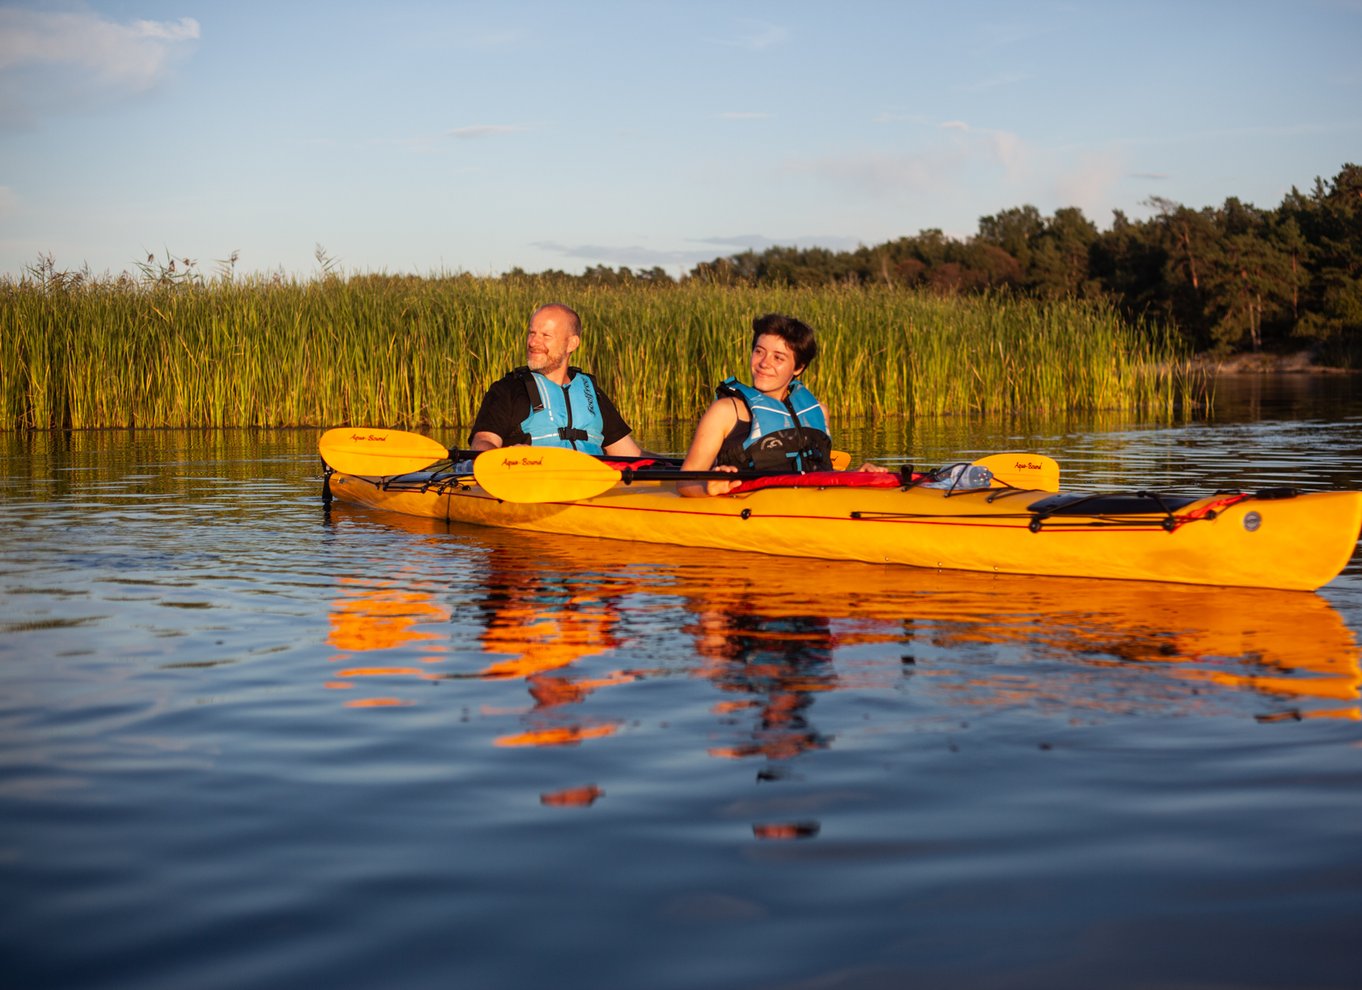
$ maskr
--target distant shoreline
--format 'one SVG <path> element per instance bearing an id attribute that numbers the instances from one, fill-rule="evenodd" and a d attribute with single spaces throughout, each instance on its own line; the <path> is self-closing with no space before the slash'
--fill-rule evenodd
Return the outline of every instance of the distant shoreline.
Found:
<path id="1" fill-rule="evenodd" d="M 1289 354 L 1249 353 L 1220 357 L 1208 354 L 1195 355 L 1191 360 L 1192 366 L 1215 375 L 1258 375 L 1303 374 L 1338 375 L 1357 374 L 1359 370 L 1318 365 L 1308 350 Z"/>

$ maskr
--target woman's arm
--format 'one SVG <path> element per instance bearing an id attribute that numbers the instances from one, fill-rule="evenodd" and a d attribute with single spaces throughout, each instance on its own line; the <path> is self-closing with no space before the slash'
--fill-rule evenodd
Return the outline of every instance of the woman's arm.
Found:
<path id="1" fill-rule="evenodd" d="M 714 464 L 724 440 L 738 423 L 737 399 L 718 399 L 710 406 L 701 418 L 683 463 L 682 470 L 737 470 L 731 467 L 714 468 Z M 707 481 L 677 482 L 678 494 L 690 497 L 725 494 L 740 483 L 739 479 L 731 481 L 717 479 Z"/>

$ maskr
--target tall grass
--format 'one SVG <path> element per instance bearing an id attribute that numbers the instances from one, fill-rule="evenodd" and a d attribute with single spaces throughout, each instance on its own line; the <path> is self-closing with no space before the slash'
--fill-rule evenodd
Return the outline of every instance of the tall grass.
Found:
<path id="1" fill-rule="evenodd" d="M 255 279 L 170 284 L 25 278 L 0 284 L 0 429 L 147 426 L 313 426 L 359 424 L 410 427 L 467 427 L 488 384 L 524 360 L 524 329 L 529 312 L 544 301 L 566 301 L 582 314 L 586 331 L 576 361 L 593 372 L 633 423 L 695 418 L 708 402 L 715 384 L 730 373 L 745 377 L 751 318 L 766 311 L 790 312 L 816 327 L 821 354 L 805 378 L 836 417 L 1021 413 L 1123 409 L 1170 415 L 1204 390 L 1170 336 L 1124 322 L 1105 305 L 1074 302 L 1043 303 L 1004 297 L 945 298 L 888 288 L 782 289 L 685 284 L 594 287 L 551 277 L 488 279 L 458 275 L 434 277 L 360 276 L 299 281 Z"/>

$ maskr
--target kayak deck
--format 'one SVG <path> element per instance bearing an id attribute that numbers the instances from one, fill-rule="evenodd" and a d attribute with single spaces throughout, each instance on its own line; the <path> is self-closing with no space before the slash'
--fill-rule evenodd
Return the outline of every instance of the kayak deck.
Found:
<path id="1" fill-rule="evenodd" d="M 712 498 L 685 498 L 657 480 L 617 486 L 598 496 L 565 502 L 511 503 L 493 498 L 465 476 L 423 471 L 389 479 L 332 473 L 327 481 L 332 495 L 341 501 L 424 517 L 522 530 L 819 559 L 838 559 L 954 570 L 1304 590 L 1315 590 L 1336 577 L 1352 557 L 1362 525 L 1362 492 L 1298 493 L 1287 488 L 1257 493 L 1219 493 L 1205 497 L 1134 493 L 1108 495 L 1058 494 L 1002 487 L 950 491 L 922 486 L 865 488 L 771 487 Z"/>

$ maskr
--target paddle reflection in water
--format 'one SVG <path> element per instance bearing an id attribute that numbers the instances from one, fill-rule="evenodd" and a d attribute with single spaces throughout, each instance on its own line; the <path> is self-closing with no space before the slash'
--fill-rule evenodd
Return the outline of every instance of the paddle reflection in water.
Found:
<path id="1" fill-rule="evenodd" d="M 505 532 L 341 506 L 336 512 L 408 530 L 419 539 L 425 564 L 388 570 L 389 588 L 362 610 L 348 593 L 339 600 L 336 613 L 391 623 L 390 605 L 424 635 L 405 644 L 430 661 L 449 656 L 453 665 L 411 667 L 413 674 L 457 683 L 525 681 L 529 705 L 483 704 L 477 714 L 498 726 L 489 745 L 542 747 L 616 742 L 625 746 L 631 732 L 664 732 L 678 747 L 729 760 L 764 759 L 757 779 L 778 782 L 802 759 L 870 732 L 951 732 L 967 717 L 1003 711 L 1063 716 L 1072 722 L 1173 715 L 1241 715 L 1259 720 L 1359 717 L 1359 644 L 1336 610 L 1319 594 L 1148 583 L 977 575 L 837 562 L 797 562 L 748 554 Z M 712 685 L 706 728 L 667 691 L 630 691 L 631 686 L 678 676 Z M 429 635 L 440 621 L 465 622 L 474 615 L 482 664 L 470 669 L 466 642 L 448 654 Z M 475 573 L 455 568 L 464 587 L 441 598 L 428 579 L 442 551 L 477 554 Z M 540 798 L 546 804 L 589 804 L 603 795 L 603 781 L 571 781 Z M 817 821 L 780 819 L 753 826 L 759 838 L 817 835 Z M 389 648 L 376 633 L 366 641 Z"/>
<path id="2" fill-rule="evenodd" d="M 448 647 L 442 635 L 423 626 L 448 623 L 450 616 L 449 607 L 436 601 L 433 591 L 420 589 L 423 576 L 404 567 L 382 579 L 340 577 L 340 593 L 332 605 L 329 617 L 330 627 L 327 642 L 340 652 L 332 659 L 341 666 L 327 686 L 339 690 L 352 690 L 362 678 L 414 677 L 428 680 L 436 676 L 424 666 L 407 666 L 354 663 L 357 654 L 400 649 L 416 649 L 421 664 L 434 664 L 448 660 Z M 348 707 L 384 707 L 406 704 L 402 699 L 390 695 L 349 700 Z"/>

